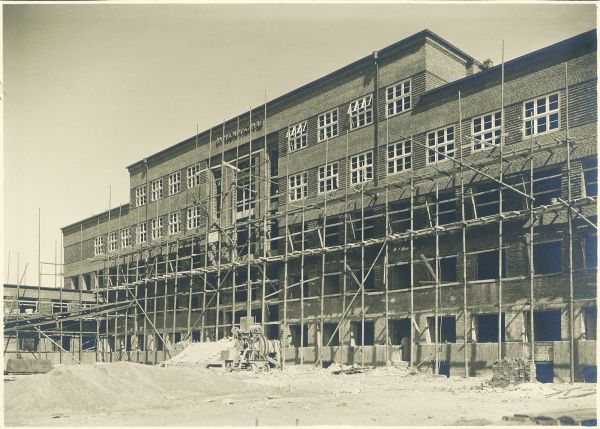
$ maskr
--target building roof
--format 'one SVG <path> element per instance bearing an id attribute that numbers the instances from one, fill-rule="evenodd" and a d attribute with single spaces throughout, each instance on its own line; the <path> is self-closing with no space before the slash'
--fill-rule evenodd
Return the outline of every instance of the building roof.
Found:
<path id="1" fill-rule="evenodd" d="M 433 32 L 429 29 L 425 29 L 382 49 L 377 52 L 379 58 L 383 58 L 392 53 L 397 49 L 419 40 L 424 40 L 428 38 L 439 44 L 454 54 L 482 68 L 482 64 L 477 60 Z M 267 105 L 279 103 L 300 93 L 310 90 L 322 83 L 350 70 L 360 67 L 374 60 L 372 53 L 328 74 L 295 89 L 278 97 L 266 102 Z M 176 144 L 166 148 L 128 166 L 127 169 L 129 170 L 142 164 L 147 161 L 160 156 L 178 147 L 187 143 L 196 138 L 195 135 Z M 232 118 L 210 128 L 218 127 L 236 118 Z M 262 111 L 265 106 L 264 104 L 252 110 Z M 208 133 L 210 131 L 206 130 L 198 134 L 198 136 Z"/>

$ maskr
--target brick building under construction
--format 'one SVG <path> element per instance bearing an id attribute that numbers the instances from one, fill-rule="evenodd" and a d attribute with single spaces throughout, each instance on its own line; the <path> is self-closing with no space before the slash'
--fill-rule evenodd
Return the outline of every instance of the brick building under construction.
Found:
<path id="1" fill-rule="evenodd" d="M 350 363 L 373 365 L 406 360 L 413 366 L 461 376 L 485 374 L 498 358 L 519 358 L 535 362 L 539 380 L 586 380 L 595 372 L 596 308 L 597 97 L 596 32 L 591 31 L 496 66 L 481 63 L 427 29 L 129 166 L 131 202 L 63 228 L 65 288 L 92 292 L 98 306 L 123 305 L 94 317 L 70 348 L 76 350 L 83 335 L 97 339 L 84 351 L 97 360 L 127 359 L 154 363 L 167 359 L 173 344 L 183 340 L 212 341 L 227 337 L 243 316 L 252 315 L 271 339 L 283 337 L 287 364 Z"/>

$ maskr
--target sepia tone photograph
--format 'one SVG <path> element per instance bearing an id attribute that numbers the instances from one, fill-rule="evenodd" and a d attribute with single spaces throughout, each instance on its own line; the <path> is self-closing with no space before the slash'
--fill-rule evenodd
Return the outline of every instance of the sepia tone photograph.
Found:
<path id="1" fill-rule="evenodd" d="M 223 427 L 597 425 L 597 3 L 447 2 L 180 3 L 2 2 L 3 227 L 1 251 L 3 284 L 4 425 L 9 427 L 176 426 Z"/>

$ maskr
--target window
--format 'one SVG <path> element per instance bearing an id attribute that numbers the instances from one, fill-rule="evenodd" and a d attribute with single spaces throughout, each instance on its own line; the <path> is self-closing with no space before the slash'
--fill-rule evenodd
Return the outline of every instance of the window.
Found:
<path id="1" fill-rule="evenodd" d="M 524 103 L 524 136 L 530 136 L 542 134 L 559 129 L 559 95 L 557 93 L 539 98 Z"/>
<path id="2" fill-rule="evenodd" d="M 455 154 L 454 129 L 454 126 L 443 128 L 435 131 L 429 132 L 427 136 L 427 143 L 429 148 L 427 163 L 429 164 L 441 161 L 448 157 L 453 158 Z"/>
<path id="3" fill-rule="evenodd" d="M 499 196 L 500 192 L 499 185 L 495 182 L 488 182 L 477 186 L 474 196 L 476 214 L 476 217 L 480 217 L 492 215 L 499 213 Z"/>
<path id="4" fill-rule="evenodd" d="M 499 145 L 501 142 L 501 112 L 498 111 L 493 113 L 487 114 L 473 119 L 472 123 L 473 151 L 476 151 L 488 148 L 491 145 Z"/>
<path id="5" fill-rule="evenodd" d="M 498 326 L 499 318 L 497 313 L 495 314 L 483 314 L 475 315 L 476 341 L 480 343 L 494 343 L 498 342 L 498 335 L 499 331 Z M 503 312 L 500 317 L 500 329 L 501 341 L 505 342 L 505 315 Z"/>
<path id="6" fill-rule="evenodd" d="M 319 194 L 324 193 L 336 190 L 339 188 L 338 177 L 339 171 L 339 167 L 337 162 L 332 163 L 319 167 L 318 175 L 319 185 Z"/>
<path id="7" fill-rule="evenodd" d="M 135 190 L 136 199 L 135 197 L 136 207 L 139 207 L 146 204 L 146 187 L 144 186 L 140 186 L 135 189 Z"/>
<path id="8" fill-rule="evenodd" d="M 351 157 L 351 184 L 359 184 L 373 179 L 373 161 L 372 152 L 370 151 L 365 153 L 357 155 Z"/>
<path id="9" fill-rule="evenodd" d="M 117 244 L 117 232 L 111 232 L 108 236 L 108 248 L 109 252 L 116 251 L 118 247 Z"/>
<path id="10" fill-rule="evenodd" d="M 158 179 L 151 182 L 151 201 L 153 202 L 163 197 L 163 182 L 162 178 Z"/>
<path id="11" fill-rule="evenodd" d="M 176 172 L 169 175 L 169 195 L 172 195 L 180 192 L 181 188 L 181 172 Z"/>
<path id="12" fill-rule="evenodd" d="M 169 216 L 169 234 L 175 234 L 179 232 L 180 232 L 181 228 L 180 223 L 180 217 L 179 213 L 171 213 Z"/>
<path id="13" fill-rule="evenodd" d="M 293 347 L 308 347 L 309 327 L 306 323 L 303 325 L 289 325 L 289 328 L 291 336 L 291 342 Z M 303 328 L 301 331 L 301 327 Z"/>
<path id="14" fill-rule="evenodd" d="M 438 342 L 443 343 L 456 343 L 456 316 L 438 316 Z M 435 317 L 427 317 L 427 322 L 429 330 L 431 341 L 434 342 L 435 340 Z"/>
<path id="15" fill-rule="evenodd" d="M 406 111 L 411 108 L 411 83 L 410 79 L 392 86 L 386 88 L 387 118 Z"/>
<path id="16" fill-rule="evenodd" d="M 367 125 L 371 124 L 373 120 L 372 99 L 372 95 L 368 95 L 368 96 L 361 98 L 350 103 L 348 110 L 348 114 L 350 118 L 350 128 L 355 129 Z"/>
<path id="17" fill-rule="evenodd" d="M 322 338 L 323 346 L 339 346 L 339 331 L 337 323 L 323 323 L 323 334 Z"/>
<path id="18" fill-rule="evenodd" d="M 200 212 L 201 208 L 200 205 L 196 205 L 187 209 L 187 229 L 189 229 L 196 228 L 200 226 Z"/>
<path id="19" fill-rule="evenodd" d="M 104 237 L 100 236 L 102 237 L 96 237 L 94 241 L 94 255 L 100 255 L 104 253 Z"/>
<path id="20" fill-rule="evenodd" d="M 477 254 L 476 260 L 477 264 L 477 280 L 484 280 L 499 279 L 499 250 L 490 250 L 492 251 L 487 251 Z M 506 253 L 503 249 L 502 254 L 502 278 L 506 277 Z"/>
<path id="21" fill-rule="evenodd" d="M 387 160 L 388 174 L 392 174 L 411 169 L 411 142 L 407 140 L 400 142 L 392 143 L 387 146 Z"/>
<path id="22" fill-rule="evenodd" d="M 307 147 L 307 122 L 305 121 L 301 123 L 290 127 L 289 126 L 286 136 L 288 143 L 289 152 L 293 152 L 301 149 Z"/>
<path id="23" fill-rule="evenodd" d="M 151 220 L 151 238 L 154 239 L 161 238 L 162 236 L 163 223 L 163 219 L 164 218 L 161 217 L 154 219 Z"/>
<path id="24" fill-rule="evenodd" d="M 534 274 L 542 274 L 561 273 L 562 268 L 561 241 L 555 241 L 554 242 L 550 242 L 534 244 L 533 256 L 534 264 Z"/>
<path id="25" fill-rule="evenodd" d="M 370 346 L 374 345 L 374 340 L 375 336 L 374 329 L 374 322 L 370 321 L 364 321 L 364 334 L 363 331 L 363 326 L 362 322 L 356 321 L 351 323 L 352 330 L 350 334 L 353 334 L 355 340 L 355 344 L 351 344 L 351 346 Z M 363 335 L 364 337 L 364 344 L 363 341 Z"/>
<path id="26" fill-rule="evenodd" d="M 388 288 L 391 290 L 401 290 L 410 289 L 411 285 L 411 263 L 394 266 L 389 268 L 389 283 Z"/>
<path id="27" fill-rule="evenodd" d="M 137 236 L 137 242 L 138 244 L 145 243 L 147 240 L 147 224 L 148 223 L 144 222 L 138 225 Z"/>
<path id="28" fill-rule="evenodd" d="M 130 246 L 131 244 L 131 239 L 130 230 L 131 229 L 127 228 L 121 230 L 121 248 L 125 248 Z"/>
<path id="29" fill-rule="evenodd" d="M 597 174 L 598 172 L 597 159 L 593 158 L 583 159 L 583 171 L 585 187 L 585 196 L 597 196 Z"/>
<path id="30" fill-rule="evenodd" d="M 584 253 L 585 261 L 585 265 L 587 269 L 591 269 L 593 270 L 597 269 L 597 235 L 589 235 L 584 238 L 585 246 Z"/>
<path id="31" fill-rule="evenodd" d="M 440 273 L 439 271 L 440 282 L 455 282 L 457 279 L 457 257 L 447 257 L 445 258 L 440 258 L 439 263 Z"/>
<path id="32" fill-rule="evenodd" d="M 535 171 L 533 175 L 533 195 L 535 199 L 533 203 L 535 207 L 552 204 L 554 200 L 561 197 L 561 181 L 562 175 L 560 167 L 539 171 Z"/>
<path id="33" fill-rule="evenodd" d="M 51 310 L 52 314 L 55 314 L 69 311 L 69 307 L 68 303 L 53 302 L 51 306 Z"/>
<path id="34" fill-rule="evenodd" d="M 251 157 L 251 161 L 248 157 L 242 161 L 238 162 L 237 186 L 236 201 L 237 206 L 236 211 L 242 216 L 247 215 L 249 211 L 255 207 L 255 201 L 257 194 L 257 180 L 252 178 L 258 177 L 257 160 L 257 156 Z"/>
<path id="35" fill-rule="evenodd" d="M 200 164 L 198 163 L 196 164 L 187 168 L 187 186 L 188 188 L 192 188 L 199 185 L 200 183 Z"/>
<path id="36" fill-rule="evenodd" d="M 561 341 L 561 310 L 545 310 L 543 311 L 534 311 L 533 315 L 534 329 L 534 341 Z M 525 311 L 525 316 L 528 340 L 530 337 L 531 328 L 530 323 L 530 313 Z"/>
<path id="37" fill-rule="evenodd" d="M 289 201 L 296 201 L 307 197 L 307 188 L 308 190 L 307 181 L 307 172 L 301 173 L 289 176 Z"/>
<path id="38" fill-rule="evenodd" d="M 328 112 L 319 115 L 318 120 L 318 141 L 320 142 L 338 136 L 338 109 L 335 109 Z"/>
<path id="39" fill-rule="evenodd" d="M 34 299 L 28 298 L 19 298 L 18 302 L 19 312 L 21 314 L 27 314 L 36 313 L 37 311 L 37 303 Z"/>

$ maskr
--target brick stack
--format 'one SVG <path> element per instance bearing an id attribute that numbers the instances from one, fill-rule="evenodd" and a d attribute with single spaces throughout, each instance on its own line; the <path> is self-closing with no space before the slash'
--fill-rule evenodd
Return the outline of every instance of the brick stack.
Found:
<path id="1" fill-rule="evenodd" d="M 493 375 L 490 384 L 493 387 L 506 387 L 511 384 L 518 384 L 530 381 L 531 377 L 530 365 L 527 360 L 519 359 L 504 359 L 500 361 L 496 361 L 493 365 Z"/>

